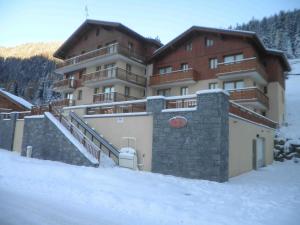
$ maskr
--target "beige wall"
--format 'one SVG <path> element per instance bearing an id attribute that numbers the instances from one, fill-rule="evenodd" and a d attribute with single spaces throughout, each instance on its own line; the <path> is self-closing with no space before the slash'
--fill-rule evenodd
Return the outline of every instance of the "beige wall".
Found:
<path id="1" fill-rule="evenodd" d="M 252 157 L 253 139 L 257 139 L 257 133 L 261 138 L 265 138 L 265 164 L 267 165 L 273 163 L 273 143 L 275 131 L 272 129 L 257 125 L 235 117 L 230 117 L 229 120 L 229 177 L 237 176 L 238 175 L 252 170 Z"/>
<path id="2" fill-rule="evenodd" d="M 267 117 L 277 122 L 281 125 L 284 121 L 283 122 L 285 115 L 284 116 L 285 110 L 285 91 L 278 82 L 272 82 L 268 84 L 268 92 L 267 96 L 269 97 L 269 103 L 270 107 L 268 112 L 267 113 Z"/>
<path id="3" fill-rule="evenodd" d="M 21 153 L 22 147 L 23 130 L 24 126 L 24 120 L 22 119 L 18 119 L 16 122 L 15 132 L 14 136 L 13 151 L 17 151 L 15 152 Z"/>
<path id="4" fill-rule="evenodd" d="M 147 171 L 151 171 L 152 151 L 152 143 L 153 121 L 153 117 L 150 115 L 143 116 L 131 116 L 117 117 L 113 117 L 83 118 L 91 126 L 100 134 L 104 136 L 107 140 L 120 149 L 122 147 L 127 147 L 127 142 L 122 137 L 136 137 L 136 147 L 138 158 L 138 164 L 144 164 L 143 169 Z"/>

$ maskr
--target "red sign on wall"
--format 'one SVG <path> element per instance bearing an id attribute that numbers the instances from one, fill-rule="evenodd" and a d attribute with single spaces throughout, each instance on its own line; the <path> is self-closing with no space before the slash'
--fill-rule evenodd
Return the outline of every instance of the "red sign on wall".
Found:
<path id="1" fill-rule="evenodd" d="M 187 123 L 187 119 L 184 117 L 180 116 L 176 116 L 168 120 L 170 126 L 174 128 L 180 128 L 185 127 Z"/>

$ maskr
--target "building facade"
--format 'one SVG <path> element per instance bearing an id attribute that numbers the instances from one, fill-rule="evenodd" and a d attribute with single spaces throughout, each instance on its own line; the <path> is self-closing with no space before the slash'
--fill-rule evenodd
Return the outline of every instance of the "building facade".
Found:
<path id="1" fill-rule="evenodd" d="M 145 97 L 147 84 L 146 73 L 146 62 L 152 55 L 155 49 L 159 48 L 161 44 L 155 40 L 151 39 L 145 38 L 126 27 L 118 23 L 87 20 L 84 24 L 82 24 L 62 46 L 57 51 L 54 56 L 65 61 L 58 64 L 55 72 L 63 75 L 63 79 L 54 83 L 54 90 L 62 93 L 63 99 L 57 102 L 58 105 L 74 105 L 89 104 L 116 101 L 122 101 L 138 99 Z"/>
<path id="2" fill-rule="evenodd" d="M 55 72 L 63 75 L 64 79 L 56 82 L 53 87 L 55 91 L 61 92 L 63 98 L 55 104 L 66 106 L 132 100 L 139 99 L 154 95 L 172 96 L 193 94 L 199 90 L 220 88 L 229 91 L 231 99 L 248 108 L 281 124 L 284 120 L 285 90 L 285 71 L 291 69 L 283 53 L 276 50 L 266 49 L 253 32 L 236 31 L 198 27 L 194 26 L 163 46 L 156 40 L 145 38 L 121 24 L 101 21 L 86 20 L 57 51 L 54 56 L 65 61 L 58 64 Z"/>

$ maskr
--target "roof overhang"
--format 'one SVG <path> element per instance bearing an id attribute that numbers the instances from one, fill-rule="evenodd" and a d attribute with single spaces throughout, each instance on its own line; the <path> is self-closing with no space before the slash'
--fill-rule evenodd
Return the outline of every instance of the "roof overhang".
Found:
<path id="1" fill-rule="evenodd" d="M 162 45 L 160 42 L 155 39 L 150 38 L 146 38 L 134 31 L 120 23 L 114 22 L 103 21 L 93 20 L 88 19 L 79 26 L 75 31 L 57 50 L 53 55 L 55 57 L 61 59 L 65 59 L 65 55 L 69 48 L 73 46 L 75 42 L 76 42 L 90 29 L 95 26 L 100 26 L 104 27 L 108 29 L 117 29 L 135 38 L 145 42 L 156 46 L 157 47 L 161 47 Z"/>
<path id="2" fill-rule="evenodd" d="M 178 44 L 181 43 L 187 39 L 187 38 L 195 33 L 213 33 L 219 35 L 235 36 L 236 37 L 246 38 L 254 42 L 255 45 L 263 52 L 267 55 L 273 55 L 279 57 L 285 69 L 285 71 L 289 71 L 292 69 L 291 68 L 288 61 L 286 56 L 285 56 L 284 52 L 277 50 L 271 49 L 267 49 L 258 37 L 256 33 L 255 32 L 238 30 L 224 29 L 212 28 L 196 26 L 193 26 L 175 38 L 165 45 L 156 50 L 152 56 L 150 60 L 152 60 L 162 55 L 172 49 Z"/>

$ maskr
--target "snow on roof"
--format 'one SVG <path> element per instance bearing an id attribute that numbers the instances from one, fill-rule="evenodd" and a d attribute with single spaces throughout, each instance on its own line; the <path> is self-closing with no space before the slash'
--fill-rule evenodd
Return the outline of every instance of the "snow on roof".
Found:
<path id="1" fill-rule="evenodd" d="M 0 92 L 4 94 L 6 96 L 12 100 L 25 107 L 29 109 L 31 109 L 33 105 L 29 102 L 24 99 L 13 94 L 9 92 L 5 91 L 2 89 L 0 89 Z"/>

